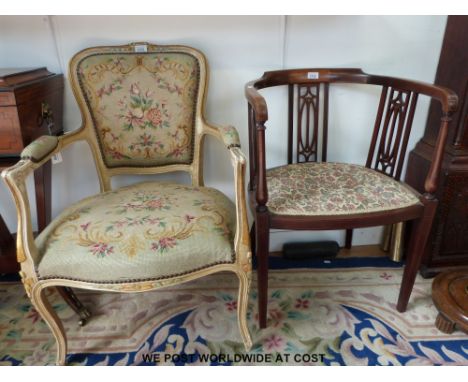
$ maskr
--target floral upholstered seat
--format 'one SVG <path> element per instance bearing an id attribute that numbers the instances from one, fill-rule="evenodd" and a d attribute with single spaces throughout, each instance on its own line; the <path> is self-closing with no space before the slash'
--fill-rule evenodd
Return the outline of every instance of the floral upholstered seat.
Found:
<path id="1" fill-rule="evenodd" d="M 96 282 L 150 280 L 169 278 L 222 263 L 233 263 L 235 259 L 233 241 L 235 225 L 235 206 L 226 196 L 212 188 L 157 182 L 146 182 L 89 197 L 69 207 L 44 230 L 36 241 L 41 257 L 38 268 L 40 278 L 62 278 Z"/>
<path id="2" fill-rule="evenodd" d="M 334 163 L 330 162 L 324 163 L 309 162 L 287 165 L 267 170 L 267 179 L 269 199 L 267 206 L 272 213 L 280 215 L 344 215 L 391 210 L 410 206 L 419 203 L 419 199 L 410 188 L 388 176 L 366 167 L 352 164 Z"/>

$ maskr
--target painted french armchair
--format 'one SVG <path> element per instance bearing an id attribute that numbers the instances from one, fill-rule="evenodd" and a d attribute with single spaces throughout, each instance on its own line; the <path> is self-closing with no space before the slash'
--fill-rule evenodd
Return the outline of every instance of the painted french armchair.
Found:
<path id="1" fill-rule="evenodd" d="M 36 309 L 52 330 L 57 344 L 57 364 L 65 364 L 67 350 L 65 333 L 62 323 L 48 302 L 44 291 L 49 287 L 69 287 L 114 292 L 141 292 L 181 283 L 221 271 L 235 272 L 239 280 L 238 318 L 241 337 L 247 350 L 251 344 L 246 318 L 251 271 L 251 256 L 246 208 L 244 180 L 246 163 L 235 128 L 210 125 L 203 116 L 208 74 L 206 59 L 201 52 L 186 46 L 161 46 L 144 43 L 134 43 L 127 45 L 88 48 L 78 53 L 71 59 L 69 66 L 70 83 L 82 115 L 82 127 L 60 137 L 43 136 L 25 148 L 18 163 L 1 173 L 14 198 L 18 214 L 17 256 L 21 266 L 21 276 L 27 293 Z M 100 184 L 100 193 L 81 200 L 62 211 L 36 239 L 33 235 L 29 202 L 25 181 L 26 177 L 66 147 L 78 141 L 87 141 L 93 155 Z M 220 140 L 229 154 L 234 168 L 235 203 L 217 190 L 203 185 L 203 144 L 205 135 L 212 135 Z M 184 170 L 191 175 L 192 184 L 183 184 L 153 181 L 139 183 L 113 190 L 110 179 L 117 174 L 157 174 Z"/>

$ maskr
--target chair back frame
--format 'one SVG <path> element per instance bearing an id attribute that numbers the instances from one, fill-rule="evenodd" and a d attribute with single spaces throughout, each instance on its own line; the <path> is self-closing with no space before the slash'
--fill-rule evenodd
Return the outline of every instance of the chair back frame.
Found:
<path id="1" fill-rule="evenodd" d="M 156 45 L 145 42 L 137 42 L 129 44 L 116 46 L 102 46 L 85 49 L 74 55 L 69 64 L 69 74 L 72 90 L 79 107 L 82 119 L 82 125 L 76 133 L 81 132 L 80 138 L 86 140 L 91 149 L 98 174 L 101 192 L 111 190 L 111 178 L 116 175 L 135 174 L 157 174 L 178 171 L 188 172 L 191 176 L 193 185 L 203 185 L 203 155 L 201 155 L 203 148 L 204 126 L 203 114 L 205 109 L 206 94 L 208 83 L 208 66 L 205 56 L 199 51 L 191 47 L 176 45 Z M 199 68 L 198 88 L 196 92 L 193 132 L 193 153 L 191 163 L 147 166 L 139 165 L 109 167 L 104 160 L 102 149 L 91 110 L 86 101 L 84 91 L 80 83 L 80 62 L 89 57 L 95 55 L 102 54 L 119 56 L 125 54 L 131 54 L 143 57 L 147 54 L 156 54 L 159 53 L 167 53 L 186 54 L 196 58 Z M 143 51 L 139 51 L 143 47 Z"/>

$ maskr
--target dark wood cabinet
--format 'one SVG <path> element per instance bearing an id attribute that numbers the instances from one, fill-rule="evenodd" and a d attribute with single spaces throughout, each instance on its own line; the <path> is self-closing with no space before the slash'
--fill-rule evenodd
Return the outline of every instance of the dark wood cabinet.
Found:
<path id="1" fill-rule="evenodd" d="M 11 166 L 18 161 L 22 149 L 39 136 L 50 134 L 58 135 L 62 133 L 63 83 L 63 75 L 49 72 L 46 68 L 11 68 L 7 69 L 0 69 L 0 169 Z M 34 173 L 38 222 L 38 230 L 40 231 L 50 222 L 51 212 L 51 167 L 50 162 Z M 0 273 L 12 273 L 19 269 L 15 256 L 16 248 L 13 235 L 9 231 L 0 215 Z"/>
<path id="2" fill-rule="evenodd" d="M 435 83 L 450 88 L 458 94 L 459 100 L 459 109 L 453 116 L 452 128 L 448 137 L 437 196 L 439 203 L 431 235 L 431 239 L 425 255 L 421 269 L 421 274 L 426 277 L 430 277 L 441 271 L 468 264 L 468 16 L 449 16 L 448 19 L 437 71 Z M 423 191 L 423 183 L 430 165 L 430 159 L 432 155 L 440 121 L 440 108 L 436 104 L 431 104 L 424 136 L 409 156 L 406 178 L 406 182 L 414 187 L 419 191 Z"/>

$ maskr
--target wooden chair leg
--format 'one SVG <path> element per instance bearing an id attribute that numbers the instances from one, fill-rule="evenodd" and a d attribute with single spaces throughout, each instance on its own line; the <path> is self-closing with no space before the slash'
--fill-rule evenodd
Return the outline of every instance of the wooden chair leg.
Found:
<path id="1" fill-rule="evenodd" d="M 255 223 L 253 223 L 250 230 L 250 238 L 252 251 L 252 255 L 255 255 L 256 245 L 256 234 Z"/>
<path id="2" fill-rule="evenodd" d="M 84 306 L 75 294 L 71 288 L 65 287 L 56 287 L 59 293 L 65 301 L 79 317 L 79 325 L 82 326 L 86 325 L 87 322 L 91 316 L 91 314 L 88 309 Z"/>
<path id="3" fill-rule="evenodd" d="M 266 328 L 267 318 L 268 288 L 268 267 L 269 245 L 269 229 L 268 214 L 266 213 L 257 212 L 255 225 L 256 235 L 256 248 L 255 252 L 257 260 L 257 274 L 258 296 L 258 306 L 259 326 L 261 329 Z"/>
<path id="4" fill-rule="evenodd" d="M 37 210 L 38 228 L 38 233 L 42 232 L 49 223 L 51 219 L 51 196 L 52 192 L 51 187 L 51 178 L 52 174 L 51 161 L 49 161 L 37 169 L 34 173 L 34 177 L 36 197 Z"/>
<path id="5" fill-rule="evenodd" d="M 351 249 L 352 245 L 353 233 L 353 229 L 347 229 L 346 231 L 345 244 L 345 248 L 347 249 Z"/>
<path id="6" fill-rule="evenodd" d="M 238 304 L 237 309 L 239 330 L 245 347 L 246 352 L 250 351 L 252 346 L 252 342 L 249 331 L 247 321 L 247 314 L 249 297 L 250 281 L 251 281 L 249 275 L 245 272 L 241 272 L 243 273 L 238 273 L 239 283 Z"/>
<path id="7" fill-rule="evenodd" d="M 405 312 L 408 304 L 415 280 L 428 240 L 436 210 L 437 204 L 437 200 L 435 199 L 430 200 L 424 199 L 423 202 L 425 204 L 424 213 L 421 218 L 414 222 L 414 226 L 411 235 L 408 253 L 405 266 L 397 304 L 397 310 L 400 312 Z"/>
<path id="8" fill-rule="evenodd" d="M 55 338 L 57 347 L 57 352 L 56 365 L 65 365 L 67 349 L 67 343 L 65 331 L 61 321 L 45 296 L 45 289 L 37 285 L 33 287 L 31 299 L 33 304 L 40 315 L 50 328 Z"/>

